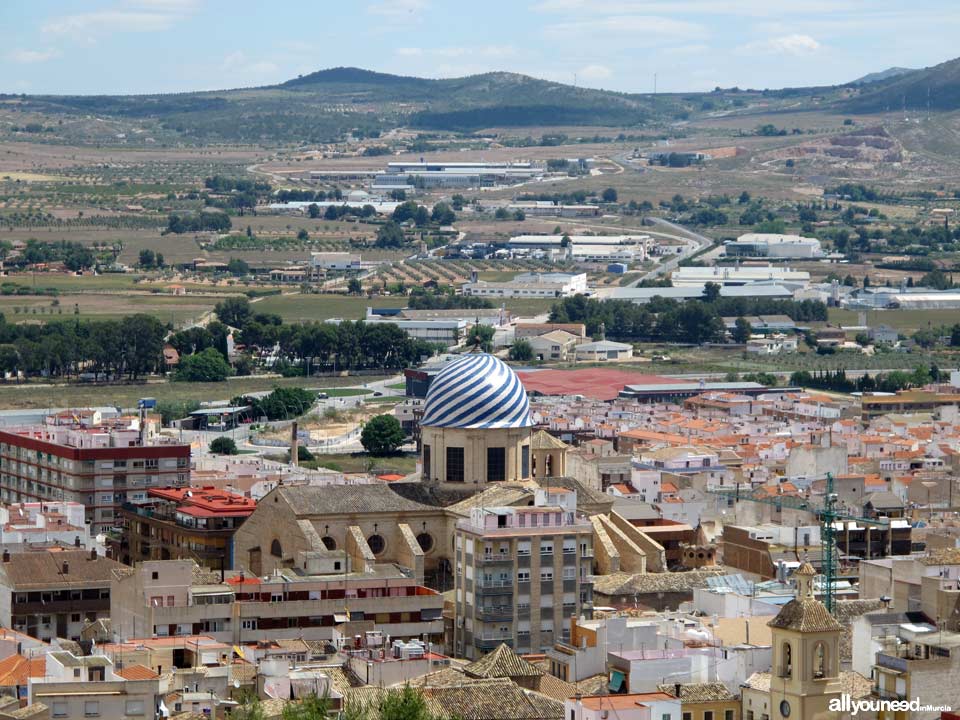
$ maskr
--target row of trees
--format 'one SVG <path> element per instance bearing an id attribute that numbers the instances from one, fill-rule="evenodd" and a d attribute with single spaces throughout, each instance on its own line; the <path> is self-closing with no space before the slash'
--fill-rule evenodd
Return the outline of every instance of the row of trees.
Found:
<path id="1" fill-rule="evenodd" d="M 552 307 L 549 322 L 564 323 L 584 323 L 590 335 L 604 334 L 608 338 L 626 341 L 677 342 L 688 343 L 721 342 L 725 339 L 726 331 L 722 318 L 767 314 L 785 314 L 798 321 L 827 320 L 827 307 L 819 301 L 794 301 L 759 298 L 720 298 L 718 287 L 708 284 L 703 299 L 680 302 L 671 299 L 655 298 L 643 306 L 627 301 L 600 301 L 579 295 L 563 299 Z"/>
<path id="2" fill-rule="evenodd" d="M 280 315 L 254 312 L 247 297 L 231 297 L 217 304 L 214 309 L 218 319 L 207 326 L 190 328 L 170 335 L 169 342 L 182 356 L 177 378 L 194 381 L 216 381 L 225 379 L 232 372 L 219 360 L 227 361 L 227 336 L 233 327 L 239 330 L 236 339 L 254 353 L 273 354 L 277 369 L 292 366 L 322 370 L 399 369 L 420 361 L 421 357 L 433 355 L 438 348 L 433 344 L 412 338 L 403 330 L 393 325 L 346 321 L 339 324 L 316 322 L 294 325 L 284 324 Z"/>
<path id="3" fill-rule="evenodd" d="M 169 215 L 166 232 L 177 234 L 208 231 L 224 232 L 230 229 L 232 225 L 230 218 L 226 213 L 217 211 L 206 211 L 188 215 L 174 213 Z"/>
<path id="4" fill-rule="evenodd" d="M 0 371 L 14 373 L 18 372 L 28 376 L 77 377 L 82 373 L 93 373 L 95 379 L 137 378 L 157 370 L 162 366 L 162 352 L 167 328 L 154 317 L 142 313 L 116 320 L 80 322 L 76 320 L 53 321 L 40 325 L 7 323 L 0 314 Z"/>
<path id="5" fill-rule="evenodd" d="M 865 374 L 855 379 L 849 378 L 844 369 L 811 372 L 807 371 L 796 371 L 790 375 L 790 384 L 795 386 L 820 389 L 843 393 L 860 392 L 892 392 L 925 385 L 939 380 L 941 373 L 936 364 L 929 367 L 919 366 L 912 371 L 899 370 L 873 376 Z"/>

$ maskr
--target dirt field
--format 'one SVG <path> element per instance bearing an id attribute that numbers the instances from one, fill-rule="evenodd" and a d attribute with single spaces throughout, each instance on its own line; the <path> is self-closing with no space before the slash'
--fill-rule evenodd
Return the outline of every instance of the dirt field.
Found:
<path id="1" fill-rule="evenodd" d="M 52 385 L 0 383 L 0 407 L 9 408 L 85 407 L 105 405 L 117 405 L 123 408 L 135 407 L 137 399 L 144 397 L 154 397 L 159 401 L 181 402 L 190 400 L 207 401 L 228 401 L 235 396 L 250 392 L 269 391 L 276 387 L 303 387 L 320 390 L 324 388 L 372 382 L 384 378 L 376 376 L 357 377 L 309 378 L 234 378 L 221 383 L 187 383 L 162 381 L 146 383 L 99 385 L 88 384 Z"/>
<path id="2" fill-rule="evenodd" d="M 57 297 L 41 296 L 0 296 L 0 310 L 9 322 L 22 323 L 74 318 L 103 320 L 120 318 L 128 314 L 143 313 L 153 315 L 162 321 L 170 323 L 177 327 L 194 320 L 214 308 L 217 299 L 192 296 L 180 297 L 160 295 L 106 294 L 65 294 Z"/>

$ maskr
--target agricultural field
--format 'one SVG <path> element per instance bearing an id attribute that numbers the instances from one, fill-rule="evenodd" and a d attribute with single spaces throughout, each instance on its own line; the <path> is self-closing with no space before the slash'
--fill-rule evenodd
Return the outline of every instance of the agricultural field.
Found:
<path id="1" fill-rule="evenodd" d="M 286 294 L 282 295 L 266 297 L 255 303 L 256 312 L 273 313 L 278 314 L 286 322 L 295 323 L 327 320 L 331 318 L 342 318 L 350 320 L 358 320 L 364 318 L 367 307 L 382 308 L 400 308 L 406 306 L 406 297 L 377 297 L 371 298 L 329 294 Z"/>
<path id="2" fill-rule="evenodd" d="M 56 297 L 20 295 L 0 296 L 0 310 L 9 322 L 38 322 L 55 319 L 67 319 L 75 317 L 86 320 L 99 320 L 118 319 L 126 315 L 141 313 L 153 315 L 162 321 L 179 327 L 194 321 L 214 309 L 217 299 L 193 295 L 182 297 L 154 294 L 126 294 L 118 292 L 113 294 L 63 294 Z"/>
<path id="3" fill-rule="evenodd" d="M 227 401 L 238 395 L 254 392 L 268 392 L 277 387 L 303 387 L 320 391 L 382 380 L 383 376 L 364 375 L 320 378 L 238 377 L 219 383 L 194 383 L 159 381 L 103 385 L 99 384 L 84 384 L 0 383 L 0 407 L 13 409 L 24 408 L 78 407 L 114 405 L 124 408 L 135 408 L 138 398 L 153 397 L 160 402 L 187 402 L 202 399 L 206 401 Z"/>

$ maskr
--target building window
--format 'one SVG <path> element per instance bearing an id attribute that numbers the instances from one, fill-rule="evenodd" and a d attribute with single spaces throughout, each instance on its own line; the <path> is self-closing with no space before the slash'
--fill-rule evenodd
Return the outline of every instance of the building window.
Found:
<path id="1" fill-rule="evenodd" d="M 140 700 L 130 700 L 126 702 L 125 711 L 125 715 L 134 715 L 132 716 L 144 715 L 144 702 Z"/>
<path id="2" fill-rule="evenodd" d="M 464 448 L 460 447 L 450 447 L 446 449 L 446 482 L 464 482 L 465 478 L 464 471 Z"/>
<path id="3" fill-rule="evenodd" d="M 282 547 L 280 542 L 278 539 L 274 539 L 271 544 L 271 549 L 270 551 L 272 556 L 279 558 L 283 557 Z"/>
<path id="4" fill-rule="evenodd" d="M 487 448 L 487 482 L 502 481 L 506 480 L 506 459 L 505 457 L 506 453 L 505 448 L 497 447 Z"/>
<path id="5" fill-rule="evenodd" d="M 325 548 L 330 551 L 336 550 L 337 546 L 336 540 L 330 536 L 325 536 L 322 538 L 322 542 Z"/>
<path id="6" fill-rule="evenodd" d="M 713 711 L 704 711 L 703 716 L 703 720 L 714 720 L 714 715 Z"/>
<path id="7" fill-rule="evenodd" d="M 431 535 L 427 532 L 419 533 L 416 538 L 421 549 L 424 553 L 428 553 L 433 547 L 434 541 Z"/>
<path id="8" fill-rule="evenodd" d="M 431 475 L 431 449 L 430 445 L 424 444 L 423 449 L 422 471 L 425 478 L 430 479 Z"/>
<path id="9" fill-rule="evenodd" d="M 530 449 L 529 445 L 523 445 L 521 448 L 521 474 L 523 479 L 529 478 L 530 474 Z"/>
<path id="10" fill-rule="evenodd" d="M 690 712 L 683 712 L 682 715 L 682 720 L 692 720 L 692 713 Z"/>
<path id="11" fill-rule="evenodd" d="M 818 642 L 815 647 L 814 652 L 813 675 L 814 679 L 820 679 L 826 677 L 827 673 L 827 660 L 826 647 L 823 642 Z"/>
<path id="12" fill-rule="evenodd" d="M 52 705 L 52 718 L 66 718 L 69 714 L 69 710 L 67 702 L 54 702 Z"/>
<path id="13" fill-rule="evenodd" d="M 86 701 L 84 704 L 84 717 L 96 717 L 100 715 L 100 710 L 99 701 Z"/>
<path id="14" fill-rule="evenodd" d="M 369 536 L 367 540 L 369 548 L 374 555 L 379 555 L 383 553 L 385 548 L 385 540 L 380 534 L 374 534 Z"/>
<path id="15" fill-rule="evenodd" d="M 724 720 L 734 720 L 734 711 L 732 710 L 725 710 L 724 713 Z"/>
<path id="16" fill-rule="evenodd" d="M 789 642 L 784 642 L 782 646 L 781 667 L 781 671 L 780 676 L 784 678 L 792 678 L 792 649 Z"/>

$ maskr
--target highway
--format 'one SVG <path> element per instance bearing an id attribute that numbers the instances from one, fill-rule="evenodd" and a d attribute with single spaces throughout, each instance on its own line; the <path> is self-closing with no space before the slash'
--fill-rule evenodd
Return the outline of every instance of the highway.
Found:
<path id="1" fill-rule="evenodd" d="M 695 254 L 705 247 L 713 244 L 714 240 L 670 221 L 655 217 L 647 218 L 655 225 L 659 225 L 667 227 L 682 237 L 689 238 L 692 242 L 680 253 L 660 263 L 656 267 L 628 285 L 628 287 L 635 287 L 645 280 L 652 280 L 674 270 L 681 261 Z"/>

